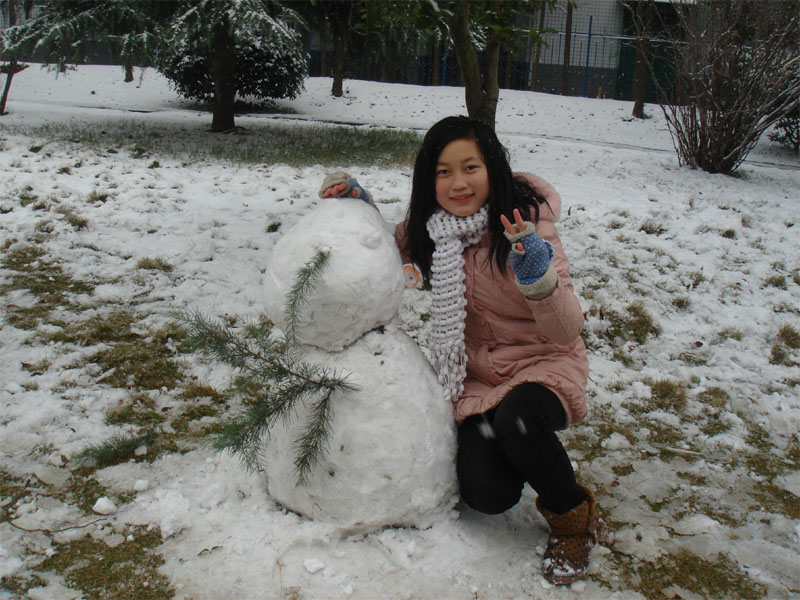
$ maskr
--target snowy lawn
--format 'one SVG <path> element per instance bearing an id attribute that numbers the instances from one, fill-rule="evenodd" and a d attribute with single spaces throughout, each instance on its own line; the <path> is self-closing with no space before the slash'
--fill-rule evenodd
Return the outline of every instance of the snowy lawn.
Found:
<path id="1" fill-rule="evenodd" d="M 214 316 L 257 320 L 262 313 L 260 279 L 274 241 L 315 204 L 322 177 L 330 170 L 346 169 L 371 191 L 387 222 L 401 221 L 410 191 L 412 131 L 423 131 L 442 116 L 463 112 L 463 90 L 347 81 L 345 98 L 329 97 L 330 79 L 310 79 L 301 98 L 237 118 L 243 132 L 227 136 L 209 134 L 210 114 L 175 97 L 160 76 L 148 70 L 135 84 L 124 84 L 118 68 L 86 67 L 59 79 L 34 67 L 15 77 L 6 116 L 0 118 L 0 357 L 0 598 L 302 599 L 711 598 L 791 598 L 800 595 L 800 256 L 798 159 L 765 140 L 733 178 L 679 168 L 659 109 L 648 106 L 651 120 L 631 121 L 629 103 L 502 91 L 497 128 L 517 170 L 535 172 L 555 185 L 565 202 L 559 229 L 586 316 L 585 339 L 590 351 L 589 419 L 563 434 L 582 481 L 593 488 L 618 541 L 610 548 L 595 548 L 590 579 L 559 590 L 539 576 L 547 533 L 528 489 L 519 505 L 500 517 L 483 516 L 459 505 L 425 529 L 386 528 L 366 535 L 307 520 L 283 509 L 267 496 L 261 479 L 240 469 L 237 459 L 211 451 L 203 441 L 240 402 L 226 393 L 234 372 L 185 350 L 169 316 L 174 310 L 197 309 Z M 77 462 L 78 452 L 118 436 L 150 431 L 155 436 L 130 449 L 132 459 L 98 469 Z M 252 158 L 290 140 L 302 128 L 340 147 L 283 161 Z M 369 128 L 349 128 L 334 139 L 318 133 L 314 120 L 395 127 L 397 153 L 372 150 Z M 406 293 L 401 325 L 425 346 L 428 294 L 413 290 Z"/>

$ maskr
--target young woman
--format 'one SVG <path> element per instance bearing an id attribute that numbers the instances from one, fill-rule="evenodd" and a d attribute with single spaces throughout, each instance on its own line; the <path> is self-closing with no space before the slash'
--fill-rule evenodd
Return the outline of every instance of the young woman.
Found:
<path id="1" fill-rule="evenodd" d="M 405 261 L 414 265 L 423 279 L 430 282 L 432 293 L 430 353 L 440 382 L 453 406 L 458 428 L 457 474 L 462 498 L 470 507 L 487 514 L 503 513 L 518 502 L 526 482 L 538 493 L 537 507 L 551 528 L 543 563 L 543 576 L 552 583 L 565 585 L 586 576 L 591 545 L 607 534 L 591 491 L 577 482 L 569 459 L 555 432 L 586 417 L 585 392 L 588 370 L 585 348 L 580 335 L 584 317 L 569 276 L 569 266 L 554 225 L 560 211 L 560 198 L 552 186 L 537 176 L 512 174 L 507 153 L 489 126 L 465 117 L 449 117 L 435 124 L 426 134 L 415 163 L 407 220 L 398 226 L 396 240 Z M 355 181 L 342 174 L 327 178 L 320 193 L 323 197 L 348 195 L 370 201 L 369 196 Z"/>

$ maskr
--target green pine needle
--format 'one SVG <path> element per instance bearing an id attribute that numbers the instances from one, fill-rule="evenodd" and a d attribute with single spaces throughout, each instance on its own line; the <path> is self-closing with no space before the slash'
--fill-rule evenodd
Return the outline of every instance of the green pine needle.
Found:
<path id="1" fill-rule="evenodd" d="M 305 265 L 298 270 L 295 283 L 287 295 L 285 308 L 286 324 L 286 333 L 287 343 L 291 345 L 296 342 L 296 335 L 299 325 L 301 309 L 307 304 L 309 294 L 315 287 L 324 268 L 327 264 L 330 252 L 320 249 L 315 254 Z"/>
<path id="2" fill-rule="evenodd" d="M 151 447 L 157 439 L 159 434 L 151 430 L 143 433 L 115 435 L 103 442 L 86 447 L 74 457 L 76 461 L 85 463 L 93 461 L 98 468 L 102 468 L 126 462 L 135 457 L 135 450 L 142 446 Z"/>

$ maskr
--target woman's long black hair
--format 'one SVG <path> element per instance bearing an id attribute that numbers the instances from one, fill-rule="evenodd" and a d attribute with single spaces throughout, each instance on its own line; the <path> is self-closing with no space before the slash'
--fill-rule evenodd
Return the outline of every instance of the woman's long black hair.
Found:
<path id="1" fill-rule="evenodd" d="M 491 238 L 489 261 L 494 258 L 501 272 L 505 271 L 506 260 L 510 245 L 505 236 L 500 216 L 504 214 L 513 223 L 513 209 L 518 208 L 524 220 L 531 220 L 531 207 L 534 213 L 534 224 L 539 218 L 539 204 L 546 202 L 544 198 L 537 195 L 527 183 L 514 178 L 509 163 L 508 151 L 501 144 L 492 128 L 480 121 L 462 116 L 446 117 L 432 126 L 425 136 L 415 161 L 410 202 L 407 215 L 407 235 L 404 250 L 419 268 L 425 278 L 429 278 L 434 244 L 427 231 L 426 224 L 430 216 L 439 208 L 435 191 L 435 171 L 440 154 L 447 145 L 455 140 L 466 139 L 475 141 L 487 166 L 490 193 L 488 199 L 488 228 Z"/>

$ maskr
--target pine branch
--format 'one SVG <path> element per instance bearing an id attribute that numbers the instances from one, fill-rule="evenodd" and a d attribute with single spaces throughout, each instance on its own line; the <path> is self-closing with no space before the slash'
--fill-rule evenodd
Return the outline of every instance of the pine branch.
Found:
<path id="1" fill-rule="evenodd" d="M 238 396 L 248 398 L 250 404 L 245 411 L 229 420 L 214 440 L 214 447 L 219 450 L 227 450 L 240 458 L 243 467 L 249 471 L 259 470 L 263 440 L 278 421 L 289 423 L 296 417 L 298 407 L 305 403 L 310 407 L 303 430 L 294 445 L 297 485 L 304 485 L 312 468 L 326 452 L 332 417 L 331 399 L 335 391 L 355 390 L 345 377 L 334 370 L 305 362 L 297 338 L 301 309 L 308 304 L 308 296 L 314 289 L 327 262 L 328 252 L 320 250 L 299 270 L 293 286 L 287 296 L 286 309 L 286 330 L 282 339 L 274 334 L 271 323 L 264 321 L 254 324 L 233 323 L 228 325 L 207 318 L 197 311 L 174 316 L 187 333 L 184 343 L 190 348 L 235 367 L 240 372 L 233 385 Z"/>
<path id="2" fill-rule="evenodd" d="M 85 448 L 74 457 L 79 462 L 94 461 L 99 468 L 119 464 L 127 461 L 134 457 L 136 449 L 142 446 L 150 446 L 156 441 L 158 434 L 154 431 L 148 431 L 140 434 L 116 435 L 103 442 L 91 445 Z"/>
<path id="3" fill-rule="evenodd" d="M 301 309 L 307 304 L 308 295 L 315 287 L 323 270 L 327 263 L 329 255 L 329 251 L 318 250 L 314 256 L 298 271 L 295 283 L 287 295 L 285 310 L 287 323 L 286 330 L 287 344 L 292 345 L 296 343 L 296 334 L 299 326 L 300 314 Z"/>
<path id="4" fill-rule="evenodd" d="M 327 450 L 327 442 L 329 438 L 332 409 L 330 401 L 333 390 L 329 390 L 327 394 L 317 400 L 311 410 L 306 423 L 306 431 L 295 443 L 295 469 L 297 476 L 296 485 L 303 485 L 307 484 L 307 478 L 318 457 L 324 454 Z"/>

